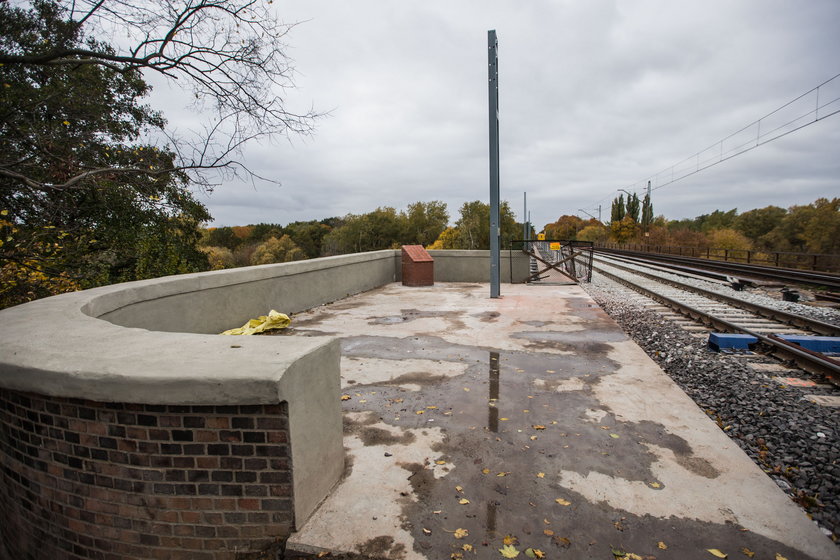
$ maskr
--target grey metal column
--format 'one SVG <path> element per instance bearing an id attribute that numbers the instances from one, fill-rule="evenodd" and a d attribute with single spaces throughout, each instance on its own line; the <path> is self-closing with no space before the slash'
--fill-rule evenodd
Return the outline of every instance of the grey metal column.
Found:
<path id="1" fill-rule="evenodd" d="M 500 294 L 500 255 L 499 206 L 500 202 L 499 189 L 499 129 L 498 106 L 498 42 L 495 30 L 488 30 L 488 67 L 489 117 L 490 195 L 490 256 L 491 268 L 490 272 L 491 298 L 498 298 Z"/>

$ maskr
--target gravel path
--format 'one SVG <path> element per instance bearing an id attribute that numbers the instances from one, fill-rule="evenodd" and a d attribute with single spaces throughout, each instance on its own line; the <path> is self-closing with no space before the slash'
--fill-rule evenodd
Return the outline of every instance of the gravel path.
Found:
<path id="1" fill-rule="evenodd" d="M 698 338 L 636 302 L 638 296 L 628 297 L 626 289 L 594 273 L 592 284 L 581 284 L 601 306 L 724 431 L 795 501 L 801 505 L 827 535 L 840 545 L 840 409 L 821 406 L 804 399 L 805 394 L 840 395 L 836 387 L 815 387 L 801 388 L 782 384 L 772 379 L 770 374 L 754 369 L 749 363 L 780 363 L 771 358 L 758 355 L 723 355 L 708 350 L 705 338 Z M 775 375 L 826 382 L 796 368 Z M 834 310 L 817 310 L 822 320 L 840 321 L 840 315 Z M 748 297 L 761 297 L 763 304 L 770 305 L 777 300 L 748 293 Z M 747 293 L 729 290 L 728 295 Z"/>

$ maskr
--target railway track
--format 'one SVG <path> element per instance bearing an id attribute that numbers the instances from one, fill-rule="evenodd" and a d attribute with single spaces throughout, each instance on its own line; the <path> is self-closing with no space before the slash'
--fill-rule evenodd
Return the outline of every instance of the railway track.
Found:
<path id="1" fill-rule="evenodd" d="M 804 316 L 749 302 L 677 280 L 655 266 L 651 268 L 640 264 L 637 260 L 620 262 L 614 257 L 599 255 L 593 264 L 593 270 L 615 282 L 623 285 L 705 326 L 723 332 L 747 334 L 759 340 L 762 345 L 783 359 L 793 360 L 803 369 L 823 376 L 840 386 L 840 360 L 810 351 L 776 336 L 778 334 L 816 334 L 830 336 L 840 336 L 840 327 Z"/>
<path id="2" fill-rule="evenodd" d="M 807 286 L 832 291 L 840 291 L 840 274 L 763 266 L 742 263 L 719 261 L 708 259 L 662 254 L 655 254 L 632 251 L 599 248 L 595 250 L 598 254 L 622 256 L 634 258 L 648 262 L 653 261 L 674 265 L 716 272 L 720 275 L 728 275 L 748 278 L 758 280 L 766 280 L 801 286 Z"/>

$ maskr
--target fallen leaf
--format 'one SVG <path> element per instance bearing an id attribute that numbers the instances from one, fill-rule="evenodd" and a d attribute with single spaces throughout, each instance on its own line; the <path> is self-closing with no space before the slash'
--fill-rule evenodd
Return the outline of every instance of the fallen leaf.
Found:
<path id="1" fill-rule="evenodd" d="M 546 370 L 547 373 L 555 373 L 555 370 Z"/>
<path id="2" fill-rule="evenodd" d="M 661 487 L 661 484 L 657 482 L 653 482 L 648 484 L 653 488 L 657 489 Z"/>
<path id="3" fill-rule="evenodd" d="M 463 492 L 463 488 L 460 486 L 455 486 L 456 491 L 461 492 Z"/>
<path id="4" fill-rule="evenodd" d="M 470 389 L 466 387 L 465 387 L 462 389 L 466 392 L 470 392 Z"/>
<path id="5" fill-rule="evenodd" d="M 484 474 L 489 474 L 490 470 L 489 468 L 485 468 L 480 471 Z"/>
<path id="6" fill-rule="evenodd" d="M 506 558 L 511 558 L 509 559 L 515 558 L 519 555 L 519 551 L 511 545 L 504 545 L 502 549 L 498 549 L 502 556 Z"/>
<path id="7" fill-rule="evenodd" d="M 416 411 L 417 416 L 418 415 L 421 415 L 425 413 L 425 411 L 423 410 L 420 410 Z"/>
<path id="8" fill-rule="evenodd" d="M 552 536 L 554 535 L 554 531 L 550 529 L 546 529 L 542 532 L 547 536 Z"/>
<path id="9" fill-rule="evenodd" d="M 501 421 L 509 421 L 509 418 L 505 417 L 503 417 L 498 419 Z"/>
<path id="10" fill-rule="evenodd" d="M 467 552 L 472 552 L 473 550 L 473 545 L 464 543 L 466 544 L 462 545 L 462 549 Z"/>
<path id="11" fill-rule="evenodd" d="M 657 545 L 659 549 L 665 550 L 668 548 L 666 544 L 662 541 L 659 541 Z"/>
<path id="12" fill-rule="evenodd" d="M 465 505 L 470 503 L 470 501 L 468 499 L 462 498 L 457 502 L 461 505 Z"/>
<path id="13" fill-rule="evenodd" d="M 503 544 L 506 545 L 513 545 L 518 544 L 518 538 L 514 536 L 510 535 L 506 535 L 503 539 Z"/>
<path id="14" fill-rule="evenodd" d="M 546 473 L 540 472 L 535 475 L 540 478 L 544 478 Z"/>
<path id="15" fill-rule="evenodd" d="M 562 498 L 558 498 L 554 500 L 557 503 L 564 506 L 568 506 L 572 503 Z"/>
<path id="16" fill-rule="evenodd" d="M 434 510 L 432 513 L 437 515 L 442 513 L 442 510 Z"/>
<path id="17" fill-rule="evenodd" d="M 495 476 L 499 477 L 503 477 L 509 475 L 507 474 L 512 474 L 509 472 L 500 472 Z"/>
<path id="18" fill-rule="evenodd" d="M 538 549 L 529 548 L 525 550 L 526 557 L 527 556 L 531 558 L 540 559 L 541 559 L 545 557 L 545 556 L 544 552 Z"/>
<path id="19" fill-rule="evenodd" d="M 437 460 L 436 459 L 435 464 L 439 465 L 443 465 L 447 463 L 446 462 L 445 460 Z"/>
<path id="20" fill-rule="evenodd" d="M 341 401 L 346 401 L 351 399 L 351 396 L 346 394 L 340 396 Z"/>
<path id="21" fill-rule="evenodd" d="M 740 551 L 741 553 L 750 558 L 752 558 L 755 556 L 755 552 L 746 547 L 743 547 Z"/>
<path id="22" fill-rule="evenodd" d="M 611 547 L 611 552 L 615 558 L 625 558 L 627 553 L 620 549 L 617 549 L 613 547 Z"/>
<path id="23" fill-rule="evenodd" d="M 532 425 L 532 429 L 533 428 L 536 430 L 545 430 L 545 426 L 543 425 L 538 425 L 534 424 L 536 425 Z"/>
<path id="24" fill-rule="evenodd" d="M 439 408 L 436 406 L 427 406 L 426 409 L 428 409 L 433 410 Z"/>
<path id="25" fill-rule="evenodd" d="M 424 528 L 422 530 L 425 535 L 431 535 L 432 533 L 432 531 L 428 529 Z"/>
<path id="26" fill-rule="evenodd" d="M 775 560 L 786 560 L 788 559 L 779 553 L 776 553 L 775 558 Z"/>
<path id="27" fill-rule="evenodd" d="M 564 548 L 568 548 L 571 544 L 571 542 L 568 538 L 564 537 L 559 537 L 555 536 L 551 538 L 553 539 L 552 540 L 555 544 Z"/>
<path id="28" fill-rule="evenodd" d="M 627 560 L 644 560 L 642 557 L 637 554 L 629 552 L 623 557 Z"/>
<path id="29" fill-rule="evenodd" d="M 537 436 L 533 435 L 531 437 L 530 435 L 530 440 L 533 441 L 537 440 Z"/>
<path id="30" fill-rule="evenodd" d="M 463 559 L 463 554 L 460 552 L 455 552 L 451 554 L 450 557 L 453 560 L 459 560 Z"/>
<path id="31" fill-rule="evenodd" d="M 728 555 L 724 553 L 717 549 L 707 549 L 708 552 L 714 556 L 718 558 L 728 558 Z"/>
<path id="32" fill-rule="evenodd" d="M 460 539 L 465 537 L 469 535 L 468 530 L 461 528 L 455 529 L 454 536 L 456 539 Z"/>
<path id="33" fill-rule="evenodd" d="M 616 439 L 620 438 L 619 434 L 611 433 L 609 434 L 611 438 Z"/>
<path id="34" fill-rule="evenodd" d="M 328 556 L 332 553 L 329 551 L 320 551 L 317 556 L 318 558 L 322 558 L 326 556 Z"/>

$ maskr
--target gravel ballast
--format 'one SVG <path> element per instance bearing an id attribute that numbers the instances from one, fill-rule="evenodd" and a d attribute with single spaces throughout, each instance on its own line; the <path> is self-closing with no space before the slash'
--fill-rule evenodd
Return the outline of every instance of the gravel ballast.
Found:
<path id="1" fill-rule="evenodd" d="M 840 391 L 823 380 L 796 368 L 773 374 L 783 377 L 794 377 L 816 381 L 822 386 L 802 388 L 784 384 L 771 378 L 771 374 L 753 368 L 750 363 L 780 363 L 772 358 L 758 354 L 744 355 L 719 354 L 708 349 L 706 337 L 694 336 L 640 303 L 638 295 L 628 298 L 628 290 L 595 273 L 592 283 L 582 285 L 596 301 L 725 432 L 797 503 L 804 508 L 825 534 L 840 543 L 840 409 L 821 406 L 805 399 L 806 394 L 840 395 Z M 821 309 L 817 314 L 824 319 L 835 319 Z"/>

